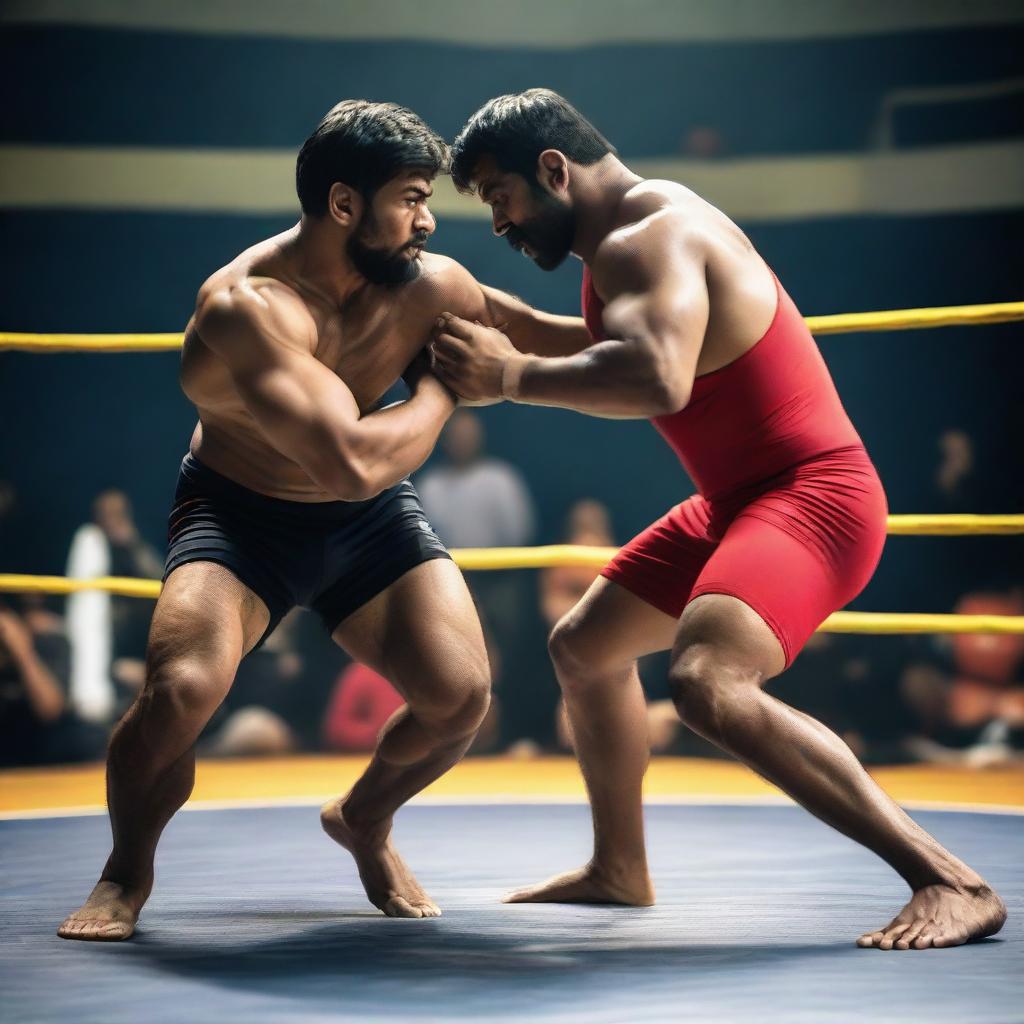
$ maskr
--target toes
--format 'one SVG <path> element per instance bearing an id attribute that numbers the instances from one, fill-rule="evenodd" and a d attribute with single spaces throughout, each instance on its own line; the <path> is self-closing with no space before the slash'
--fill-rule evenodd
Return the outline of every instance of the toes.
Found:
<path id="1" fill-rule="evenodd" d="M 866 933 L 856 940 L 859 947 L 865 948 L 869 948 L 873 946 L 877 946 L 880 942 L 883 936 L 884 932 L 880 930 L 870 933 Z"/>
<path id="2" fill-rule="evenodd" d="M 390 917 L 411 918 L 420 918 L 424 916 L 423 912 L 419 907 L 415 907 L 402 897 L 393 897 L 387 901 L 383 909 L 385 914 Z"/>
<path id="3" fill-rule="evenodd" d="M 934 940 L 934 933 L 928 929 L 922 929 L 921 933 L 913 940 L 913 948 L 916 950 L 923 950 L 931 947 Z"/>
<path id="4" fill-rule="evenodd" d="M 902 950 L 906 950 L 910 948 L 925 927 L 926 922 L 912 923 L 903 933 L 895 943 L 895 948 Z"/>
<path id="5" fill-rule="evenodd" d="M 883 935 L 879 943 L 879 948 L 887 951 L 892 949 L 895 943 L 910 926 L 908 922 L 907 924 L 898 924 L 888 929 Z"/>

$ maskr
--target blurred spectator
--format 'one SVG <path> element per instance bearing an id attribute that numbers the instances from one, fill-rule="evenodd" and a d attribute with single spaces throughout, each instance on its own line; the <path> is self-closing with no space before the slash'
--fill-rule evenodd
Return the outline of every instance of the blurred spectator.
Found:
<path id="1" fill-rule="evenodd" d="M 143 659 L 153 605 L 135 598 L 115 597 L 96 590 L 72 594 L 67 603 L 68 634 L 71 646 L 71 673 L 70 698 L 77 711 L 91 721 L 110 722 L 116 717 L 118 700 L 112 677 L 112 664 L 115 659 Z M 71 578 L 93 578 L 107 576 L 159 578 L 162 572 L 162 563 L 155 549 L 140 537 L 134 521 L 130 501 L 120 490 L 106 490 L 97 495 L 93 504 L 93 520 L 79 528 L 74 535 L 68 557 L 66 573 Z"/>
<path id="2" fill-rule="evenodd" d="M 967 433 L 958 429 L 950 429 L 941 434 L 938 441 L 938 447 L 941 458 L 935 477 L 936 485 L 947 502 L 958 505 L 967 497 L 967 489 L 972 477 L 975 462 L 973 442 Z"/>
<path id="3" fill-rule="evenodd" d="M 535 517 L 533 503 L 522 475 L 510 463 L 485 455 L 483 424 L 476 413 L 465 408 L 456 410 L 440 439 L 446 463 L 426 469 L 416 480 L 427 516 L 443 541 L 450 547 L 486 548 L 527 545 L 533 538 Z M 521 571 L 489 571 L 471 574 L 469 584 L 477 604 L 487 638 L 495 644 L 506 676 L 517 683 L 536 674 L 539 660 L 543 658 L 543 641 L 528 634 L 537 631 L 535 606 L 530 593 L 530 573 Z M 499 672 L 492 658 L 492 672 L 497 683 Z"/>
<path id="4" fill-rule="evenodd" d="M 571 609 L 586 592 L 600 573 L 599 568 L 558 566 L 541 570 L 539 576 L 541 608 L 545 620 L 550 630 Z M 608 510 L 602 503 L 592 499 L 584 499 L 575 503 L 570 510 L 564 543 L 600 547 L 608 547 L 614 545 Z"/>
<path id="5" fill-rule="evenodd" d="M 292 725 L 294 707 L 300 692 L 304 663 L 295 646 L 295 630 L 300 610 L 292 609 L 262 646 L 242 660 L 231 689 L 205 733 L 201 746 L 202 753 L 209 756 L 252 756 L 285 754 L 301 748 L 300 739 Z"/>
<path id="6" fill-rule="evenodd" d="M 323 724 L 323 743 L 326 749 L 346 753 L 369 753 L 375 749 L 380 731 L 393 714 L 405 704 L 404 699 L 386 678 L 367 666 L 354 661 L 341 672 L 329 702 Z M 470 750 L 472 754 L 492 752 L 498 745 L 500 726 L 500 713 L 497 698 L 492 694 L 491 705 Z"/>
<path id="7" fill-rule="evenodd" d="M 946 645 L 947 657 L 938 663 L 919 661 L 906 667 L 900 685 L 905 700 L 918 716 L 918 734 L 907 743 L 917 757 L 937 761 L 963 761 L 976 764 L 988 764 L 1015 758 L 1014 742 L 1024 731 L 1024 636 L 1011 634 L 951 634 Z M 954 610 L 956 614 L 1024 615 L 1024 594 L 1019 589 L 1001 593 L 970 593 L 961 598 Z"/>
<path id="8" fill-rule="evenodd" d="M 37 648 L 33 630 L 25 620 L 10 609 L 0 607 L 0 763 L 4 766 L 21 764 L 64 763 L 101 758 L 107 737 L 105 729 L 83 721 L 68 708 L 66 697 L 66 679 L 58 678 L 59 664 L 49 665 Z"/>
<path id="9" fill-rule="evenodd" d="M 687 156 L 697 159 L 711 159 L 721 156 L 724 150 L 723 140 L 718 130 L 708 125 L 694 125 L 689 130 L 682 142 L 682 150 Z"/>
<path id="10" fill-rule="evenodd" d="M 388 680 L 372 669 L 354 661 L 340 675 L 330 699 L 323 724 L 323 741 L 326 749 L 341 752 L 371 752 L 376 745 L 378 734 L 391 715 L 403 705 L 404 701 Z"/>
<path id="11" fill-rule="evenodd" d="M 489 547 L 522 546 L 530 541 L 534 531 L 534 506 L 522 475 L 510 463 L 485 455 L 483 426 L 477 414 L 467 409 L 457 409 L 441 436 L 441 446 L 448 463 L 429 468 L 417 478 L 417 487 L 429 519 L 443 542 L 452 547 Z"/>

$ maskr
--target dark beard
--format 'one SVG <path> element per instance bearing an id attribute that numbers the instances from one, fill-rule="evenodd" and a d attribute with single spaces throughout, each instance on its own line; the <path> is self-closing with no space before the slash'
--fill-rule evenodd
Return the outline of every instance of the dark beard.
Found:
<path id="1" fill-rule="evenodd" d="M 348 255 L 357 271 L 372 284 L 386 286 L 397 286 L 410 283 L 418 277 L 421 271 L 421 264 L 419 258 L 410 260 L 403 255 L 410 246 L 425 246 L 428 236 L 424 233 L 418 233 L 402 246 L 395 249 L 380 249 L 369 246 L 361 239 L 365 232 L 361 230 L 347 241 Z"/>
<path id="2" fill-rule="evenodd" d="M 542 210 L 536 215 L 518 226 L 512 225 L 505 233 L 506 240 L 515 248 L 525 243 L 534 254 L 532 258 L 540 270 L 553 271 L 568 257 L 576 232 L 576 218 L 572 207 L 557 200 L 537 185 L 531 190 Z"/>

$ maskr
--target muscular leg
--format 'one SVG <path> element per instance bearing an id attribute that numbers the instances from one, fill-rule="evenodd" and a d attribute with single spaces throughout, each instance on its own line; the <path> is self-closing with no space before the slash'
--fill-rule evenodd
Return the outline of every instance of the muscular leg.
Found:
<path id="1" fill-rule="evenodd" d="M 550 650 L 572 726 L 575 748 L 591 802 L 595 840 L 593 859 L 584 867 L 508 895 L 506 902 L 593 902 L 650 905 L 655 899 L 647 868 L 642 813 L 642 782 L 649 759 L 646 705 L 636 666 L 637 657 L 671 647 L 677 626 L 676 621 L 607 579 L 599 578 L 576 607 L 556 625 L 550 640 Z"/>
<path id="2" fill-rule="evenodd" d="M 354 855 L 369 900 L 390 917 L 437 917 L 441 912 L 420 886 L 389 840 L 393 816 L 400 806 L 456 764 L 470 747 L 489 705 L 490 673 L 481 628 L 465 582 L 452 561 L 437 559 L 418 565 L 335 629 L 334 639 L 358 660 L 386 676 L 407 701 L 384 726 L 375 752 L 365 772 L 346 796 L 323 805 L 320 818 L 326 832 Z"/>
<path id="3" fill-rule="evenodd" d="M 270 618 L 264 603 L 225 568 L 214 563 L 198 562 L 181 566 L 168 579 L 155 609 L 147 651 L 146 681 L 142 692 L 113 732 L 108 754 L 107 795 L 114 845 L 97 885 L 83 907 L 69 916 L 57 930 L 62 938 L 113 941 L 128 938 L 152 887 L 155 849 L 165 825 L 190 795 L 194 782 L 194 744 L 200 732 L 228 692 L 241 657 L 259 640 Z"/>
<path id="4" fill-rule="evenodd" d="M 1005 906 L 980 877 L 923 830 L 884 793 L 863 768 L 845 743 L 825 726 L 762 691 L 763 684 L 783 669 L 784 655 L 776 637 L 762 619 L 743 602 L 725 595 L 707 594 L 691 602 L 682 617 L 674 650 L 670 681 L 680 718 L 691 728 L 757 771 L 826 823 L 875 852 L 900 873 L 915 893 L 911 901 L 888 927 L 860 938 L 859 945 L 906 949 L 955 945 L 999 931 L 1005 919 Z"/>

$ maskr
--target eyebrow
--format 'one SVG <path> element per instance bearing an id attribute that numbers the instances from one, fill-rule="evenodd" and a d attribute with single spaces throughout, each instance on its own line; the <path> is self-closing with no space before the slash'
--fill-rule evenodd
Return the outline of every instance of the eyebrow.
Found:
<path id="1" fill-rule="evenodd" d="M 430 198 L 433 194 L 433 189 L 428 190 L 420 186 L 413 185 L 407 187 L 405 191 L 406 194 L 413 193 L 424 198 Z"/>

